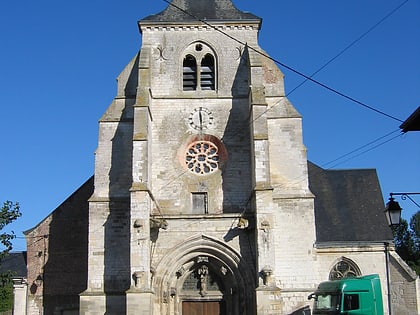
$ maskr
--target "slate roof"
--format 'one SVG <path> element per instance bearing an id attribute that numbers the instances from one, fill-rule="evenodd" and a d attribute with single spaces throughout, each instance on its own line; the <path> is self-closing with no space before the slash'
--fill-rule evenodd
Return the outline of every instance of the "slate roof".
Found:
<path id="1" fill-rule="evenodd" d="M 308 161 L 309 183 L 310 189 L 315 196 L 315 211 L 316 233 L 317 243 L 362 242 L 377 242 L 388 241 L 393 239 L 390 227 L 388 227 L 384 212 L 385 207 L 377 175 L 376 170 L 372 169 L 332 170 L 325 170 L 314 164 Z"/>
<path id="2" fill-rule="evenodd" d="M 26 252 L 12 252 L 2 260 L 0 262 L 0 273 L 10 271 L 16 273 L 12 276 L 16 277 L 20 277 L 25 278 L 27 277 L 27 256 Z"/>
<path id="3" fill-rule="evenodd" d="M 148 16 L 140 21 L 140 23 L 148 22 L 159 23 L 167 22 L 174 23 L 190 22 L 199 20 L 214 21 L 226 21 L 247 20 L 251 20 L 260 23 L 262 19 L 250 13 L 249 13 L 238 10 L 234 5 L 231 0 L 173 0 L 167 8 L 158 14 Z"/>

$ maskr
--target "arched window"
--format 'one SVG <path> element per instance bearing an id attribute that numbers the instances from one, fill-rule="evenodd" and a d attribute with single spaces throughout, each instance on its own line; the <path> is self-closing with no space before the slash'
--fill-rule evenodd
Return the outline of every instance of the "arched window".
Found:
<path id="1" fill-rule="evenodd" d="M 197 86 L 197 65 L 196 60 L 193 55 L 188 55 L 184 58 L 183 63 L 183 90 L 186 91 L 192 91 L 196 90 Z"/>
<path id="2" fill-rule="evenodd" d="M 186 49 L 183 61 L 183 79 L 182 77 L 183 85 L 183 91 L 194 91 L 198 90 L 207 91 L 211 91 L 216 89 L 216 82 L 217 78 L 216 73 L 216 61 L 213 50 L 203 43 L 193 43 Z"/>
<path id="3" fill-rule="evenodd" d="M 360 270 L 357 265 L 351 260 L 345 257 L 341 257 L 340 259 L 334 266 L 331 270 L 329 276 L 329 280 L 335 280 L 344 278 L 348 278 L 361 276 L 361 274 Z"/>
<path id="4" fill-rule="evenodd" d="M 200 85 L 202 90 L 214 90 L 215 88 L 215 83 L 214 62 L 214 57 L 210 54 L 206 54 L 202 60 L 201 63 L 200 81 Z"/>

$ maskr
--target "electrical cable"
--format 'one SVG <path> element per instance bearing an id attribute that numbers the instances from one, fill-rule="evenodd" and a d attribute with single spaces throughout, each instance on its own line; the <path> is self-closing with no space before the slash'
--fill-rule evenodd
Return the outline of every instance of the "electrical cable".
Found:
<path id="1" fill-rule="evenodd" d="M 353 41 L 321 67 L 309 76 L 306 75 L 288 66 L 260 51 L 246 44 L 207 22 L 196 17 L 185 10 L 182 9 L 167 0 L 162 0 L 165 2 L 197 20 L 207 25 L 235 41 L 247 47 L 257 53 L 269 59 L 291 71 L 305 78 L 305 80 L 303 81 L 289 92 L 287 93 L 287 97 L 308 81 L 315 83 L 328 90 L 354 102 L 378 113 L 398 121 L 401 122 L 403 121 L 385 113 L 359 101 L 336 90 L 327 86 L 321 82 L 317 81 L 312 78 L 335 60 L 384 21 L 410 0 L 407 0 L 402 3 Z M 397 131 L 392 132 L 341 156 L 323 165 L 323 167 L 335 162 L 360 150 L 386 137 L 391 134 Z M 355 156 L 354 156 L 327 169 L 331 168 L 348 161 L 391 141 L 400 135 L 396 136 L 362 152 Z M 185 174 L 186 170 L 167 183 L 159 191 Z M 28 237 L 30 238 L 37 238 L 41 239 L 46 237 L 44 236 Z M 157 205 L 158 212 L 163 217 L 160 207 Z M 14 237 L 20 239 L 27 239 L 24 237 Z M 276 104 L 269 108 L 272 109 Z M 259 118 L 258 116 L 255 120 Z"/>
<path id="2" fill-rule="evenodd" d="M 161 0 L 176 8 L 186 14 L 217 31 L 240 44 L 257 53 L 263 56 L 294 73 L 305 78 L 305 79 L 314 83 L 322 87 L 327 90 L 340 96 L 364 107 L 377 113 L 397 121 L 402 123 L 404 121 L 373 107 L 366 104 L 348 95 L 333 88 L 328 86 L 320 81 L 316 80 L 300 71 L 297 70 L 287 65 L 268 55 L 232 36 L 215 26 L 211 24 L 206 21 L 199 18 L 185 10 L 179 7 L 168 0 Z"/>
<path id="3" fill-rule="evenodd" d="M 332 58 L 312 74 L 310 77 L 313 77 L 325 68 L 345 52 L 369 33 L 378 26 L 410 0 L 406 0 L 406 1 L 402 3 L 395 8 L 387 14 L 381 19 L 373 25 L 366 31 L 359 36 Z M 261 117 L 270 110 L 279 105 L 281 101 L 284 97 L 280 97 L 282 98 L 273 105 L 257 116 L 257 117 L 253 118 L 252 122 L 254 122 Z M 286 93 L 285 97 L 288 97 L 295 91 L 306 83 L 309 79 L 305 79 L 299 84 L 288 92 Z"/>
<path id="4" fill-rule="evenodd" d="M 356 152 L 373 144 L 393 134 L 400 130 L 395 130 L 370 142 L 355 149 L 350 152 L 339 157 L 322 165 L 318 173 L 322 173 L 323 171 L 330 170 L 336 167 L 341 164 L 345 163 L 370 151 L 379 147 L 397 138 L 402 136 L 401 133 L 376 145 L 364 151 L 345 160 L 337 163 L 327 168 L 324 168 L 324 166 L 328 165 L 337 161 Z M 290 180 L 292 181 L 291 185 L 297 184 L 307 179 L 307 177 L 305 176 L 299 176 L 294 179 Z"/>
<path id="5" fill-rule="evenodd" d="M 382 142 L 364 151 L 363 151 L 356 155 L 348 159 L 334 165 L 329 168 L 333 168 L 340 164 L 347 162 L 349 162 L 348 161 L 360 156 L 381 146 L 401 136 L 401 134 L 398 134 L 392 138 Z"/>
<path id="6" fill-rule="evenodd" d="M 332 58 L 309 77 L 303 74 L 302 75 L 306 79 L 286 95 L 289 95 L 301 86 L 308 81 L 314 81 L 310 78 L 317 74 L 340 56 L 384 21 L 409 1 L 406 0 L 381 19 L 343 49 L 338 54 Z M 162 0 L 170 5 L 199 21 L 205 24 L 235 41 L 243 45 L 281 65 L 283 64 L 271 57 L 251 47 L 239 40 L 207 22 L 202 20 L 185 10 L 166 0 Z M 333 163 L 342 159 L 388 136 L 397 131 L 392 131 L 392 132 L 354 150 L 339 157 L 325 164 L 327 165 Z M 359 154 L 343 162 L 337 163 L 334 165 L 336 166 L 348 161 L 377 147 L 392 140 L 391 139 Z M 183 171 L 177 176 L 173 180 L 169 181 L 157 191 L 160 191 L 173 182 L 184 175 L 187 171 Z M 389 117 L 402 122 L 402 121 L 385 113 L 378 111 L 382 114 Z M 159 207 L 158 209 L 159 215 L 163 218 L 164 216 Z M 266 112 L 278 104 L 278 102 L 265 111 Z M 254 121 L 263 115 L 263 113 L 252 120 Z M 367 105 L 366 106 L 376 111 L 379 110 L 374 109 Z M 339 95 L 342 93 L 337 91 Z M 348 99 L 350 97 L 344 96 Z M 290 68 L 287 65 L 286 68 Z"/>
<path id="7" fill-rule="evenodd" d="M 406 0 L 391 11 L 376 23 L 349 44 L 336 55 L 327 62 L 317 70 L 309 76 L 312 78 L 313 77 L 325 68 L 343 54 L 354 45 L 373 30 L 398 10 L 410 0 Z M 294 88 L 285 95 L 288 96 L 308 81 L 308 79 L 305 79 L 299 84 Z"/>
<path id="8" fill-rule="evenodd" d="M 348 156 L 360 150 L 385 138 L 392 134 L 401 131 L 398 129 L 376 139 L 349 152 L 339 157 L 324 164 L 322 164 L 323 169 L 324 168 L 328 165 L 342 159 L 343 158 Z M 330 168 L 326 168 L 326 169 L 330 169 L 331 167 Z M 399 133 L 398 137 L 400 135 Z"/>
<path id="9" fill-rule="evenodd" d="M 335 60 L 378 26 L 408 2 L 408 0 L 403 2 L 392 10 L 386 15 L 358 37 L 354 40 L 315 72 L 309 77 L 285 65 L 273 58 L 252 47 L 251 47 L 234 37 L 224 32 L 220 29 L 197 17 L 167 0 L 162 0 L 174 7 L 197 20 L 205 24 L 233 40 L 241 44 L 246 46 L 256 52 L 287 68 L 292 71 L 297 73 L 305 77 L 305 80 L 287 94 L 287 96 L 289 95 L 301 86 L 308 81 L 314 81 L 311 77 L 317 74 Z M 368 108 L 397 121 L 401 122 L 403 121 L 385 113 L 345 95 L 319 82 L 320 85 L 340 95 Z M 388 136 L 396 131 L 390 133 L 375 140 L 352 151 L 327 163 L 327 165 L 339 160 L 360 150 Z M 254 122 L 268 111 L 281 102 L 279 101 L 261 114 L 253 119 Z M 373 148 L 365 151 L 345 161 L 350 160 L 373 149 L 382 145 L 381 143 Z M 344 161 L 336 164 L 337 165 L 344 163 Z"/>

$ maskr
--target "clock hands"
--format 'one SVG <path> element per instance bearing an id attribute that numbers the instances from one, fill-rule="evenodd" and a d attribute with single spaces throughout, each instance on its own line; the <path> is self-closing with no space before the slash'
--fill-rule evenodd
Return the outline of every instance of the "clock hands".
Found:
<path id="1" fill-rule="evenodd" d="M 202 107 L 200 107 L 199 110 L 199 119 L 200 131 L 202 131 L 203 120 L 202 115 Z"/>

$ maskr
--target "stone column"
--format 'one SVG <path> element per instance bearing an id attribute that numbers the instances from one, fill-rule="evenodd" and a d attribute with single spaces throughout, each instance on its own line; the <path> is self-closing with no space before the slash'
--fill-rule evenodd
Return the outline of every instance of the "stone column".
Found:
<path id="1" fill-rule="evenodd" d="M 25 315 L 28 313 L 26 312 L 27 306 L 27 298 L 28 284 L 25 278 L 14 278 L 13 281 L 13 291 L 14 299 L 13 314 L 16 315 Z"/>
<path id="2" fill-rule="evenodd" d="M 140 314 L 144 315 L 153 313 L 153 299 L 154 295 L 151 288 L 150 242 L 150 217 L 152 206 L 152 199 L 150 191 L 151 185 L 149 175 L 150 135 L 150 126 L 152 119 L 149 107 L 150 102 L 149 81 L 150 74 L 149 65 L 149 57 L 150 49 L 145 45 L 142 49 L 140 56 L 139 69 L 139 85 L 137 91 L 137 99 L 134 108 L 133 156 L 132 167 L 132 172 L 133 182 L 131 190 L 131 198 L 130 214 L 131 218 L 130 237 L 130 264 L 132 279 L 130 288 L 126 293 L 126 307 L 128 315 Z"/>
<path id="3" fill-rule="evenodd" d="M 276 283 L 274 275 L 275 261 L 275 252 L 274 239 L 272 230 L 274 223 L 273 208 L 273 200 L 270 173 L 269 146 L 269 142 L 267 120 L 267 103 L 265 98 L 263 82 L 263 71 L 260 57 L 253 53 L 250 53 L 250 66 L 251 84 L 250 99 L 252 128 L 251 133 L 253 148 L 253 157 L 254 183 L 255 201 L 254 201 L 256 225 L 256 262 L 258 285 L 256 292 L 257 315 L 261 315 L 280 314 L 281 310 L 280 295 L 280 289 L 276 287 Z"/>

